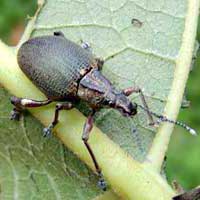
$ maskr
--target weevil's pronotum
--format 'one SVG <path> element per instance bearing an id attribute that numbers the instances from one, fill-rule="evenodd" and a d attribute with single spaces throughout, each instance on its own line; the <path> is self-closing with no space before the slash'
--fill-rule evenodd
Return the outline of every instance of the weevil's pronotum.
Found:
<path id="1" fill-rule="evenodd" d="M 75 102 L 81 99 L 88 103 L 92 110 L 91 114 L 88 117 L 83 128 L 82 139 L 92 159 L 99 177 L 99 185 L 102 189 L 106 190 L 106 185 L 102 175 L 100 167 L 88 142 L 90 132 L 93 126 L 93 117 L 96 111 L 103 107 L 108 108 L 113 108 L 119 111 L 126 117 L 134 116 L 137 112 L 137 106 L 143 109 L 147 114 L 151 125 L 164 121 L 174 123 L 183 127 L 193 134 L 195 134 L 195 131 L 183 123 L 170 120 L 149 110 L 142 91 L 138 88 L 131 87 L 121 91 L 115 88 L 107 78 L 100 71 L 103 65 L 103 61 L 99 58 L 95 58 L 91 52 L 87 49 L 89 45 L 84 45 L 82 47 L 65 38 L 63 32 L 54 32 L 54 35 L 50 36 L 46 36 L 36 37 L 25 42 L 20 48 L 17 55 L 18 63 L 21 69 L 34 84 L 46 95 L 47 99 L 43 101 L 39 101 L 15 97 L 11 97 L 11 103 L 15 106 L 11 114 L 11 119 L 19 119 L 20 114 L 24 108 L 38 107 L 41 106 L 46 105 L 54 101 L 63 102 L 56 104 L 54 119 L 50 125 L 46 128 L 44 128 L 44 136 L 47 136 L 51 134 L 52 130 L 58 122 L 59 114 L 60 110 L 67 110 L 72 109 Z M 143 104 L 143 106 L 132 102 L 127 97 L 135 92 L 139 93 Z M 152 116 L 156 116 L 159 120 L 155 123 Z"/>

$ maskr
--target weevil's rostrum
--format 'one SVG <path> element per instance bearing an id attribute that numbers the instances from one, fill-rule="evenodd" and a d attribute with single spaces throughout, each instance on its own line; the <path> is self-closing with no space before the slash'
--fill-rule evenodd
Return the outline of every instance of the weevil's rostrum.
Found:
<path id="1" fill-rule="evenodd" d="M 133 117 L 137 112 L 137 105 L 147 113 L 151 126 L 163 122 L 170 122 L 181 126 L 189 131 L 190 133 L 195 134 L 194 130 L 182 123 L 174 121 L 150 111 L 147 104 L 141 89 L 136 87 L 132 87 L 121 90 L 116 89 L 112 84 L 100 71 L 103 65 L 102 59 L 96 58 L 88 49 L 88 45 L 84 45 L 82 47 L 65 38 L 63 33 L 59 32 L 55 32 L 53 36 L 46 36 L 36 37 L 25 42 L 20 48 L 18 52 L 18 63 L 20 68 L 35 85 L 46 95 L 47 99 L 43 101 L 39 101 L 15 97 L 11 97 L 11 102 L 14 106 L 13 110 L 11 114 L 11 119 L 19 119 L 19 117 L 24 108 L 37 107 L 49 104 L 54 101 L 60 101 L 63 103 L 56 103 L 55 114 L 51 124 L 46 128 L 44 128 L 44 136 L 50 135 L 53 129 L 59 121 L 59 112 L 62 110 L 68 110 L 73 108 L 75 102 L 82 99 L 88 103 L 92 110 L 91 114 L 89 115 L 83 128 L 82 139 L 92 159 L 99 177 L 99 186 L 104 190 L 106 189 L 106 185 L 102 175 L 100 167 L 88 142 L 89 136 L 93 126 L 93 117 L 96 111 L 103 107 L 117 109 L 124 117 Z M 135 92 L 139 93 L 143 104 L 143 106 L 132 102 L 127 97 Z M 159 119 L 158 121 L 154 122 L 153 116 Z"/>

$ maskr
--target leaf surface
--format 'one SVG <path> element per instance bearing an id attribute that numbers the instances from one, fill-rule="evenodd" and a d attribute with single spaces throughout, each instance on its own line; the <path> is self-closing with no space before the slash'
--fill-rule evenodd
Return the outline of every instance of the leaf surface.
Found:
<path id="1" fill-rule="evenodd" d="M 116 1 L 99 1 L 95 0 L 83 1 L 53 1 L 49 0 L 39 15 L 34 28 L 33 36 L 53 34 L 53 31 L 62 31 L 67 38 L 79 44 L 83 41 L 89 43 L 93 52 L 98 57 L 105 59 L 105 64 L 103 68 L 103 72 L 112 82 L 116 87 L 121 89 L 133 86 L 141 87 L 146 97 L 150 109 L 161 114 L 164 107 L 172 84 L 175 67 L 175 62 L 179 52 L 182 40 L 182 36 L 184 28 L 185 16 L 187 8 L 187 1 L 177 1 L 179 2 L 158 0 L 155 4 L 153 1 Z M 139 160 L 143 160 L 154 138 L 155 130 L 148 125 L 148 120 L 145 112 L 139 110 L 139 113 L 133 120 L 125 118 L 116 111 L 104 109 L 96 115 L 96 125 L 105 133 L 135 158 Z M 130 95 L 132 100 L 138 102 L 139 100 L 138 95 Z M 140 27 L 132 23 L 132 19 L 136 19 L 141 23 Z"/>
<path id="2" fill-rule="evenodd" d="M 187 0 L 181 0 L 175 1 L 171 0 L 167 1 L 161 0 L 156 1 L 122 0 L 103 1 L 91 0 L 47 0 L 41 10 L 32 28 L 32 33 L 31 37 L 42 35 L 53 34 L 54 31 L 62 31 L 67 38 L 79 44 L 84 41 L 90 44 L 93 53 L 98 57 L 104 58 L 105 62 L 102 73 L 111 80 L 114 85 L 120 89 L 132 86 L 139 86 L 143 91 L 150 109 L 155 112 L 162 113 L 170 91 L 176 67 L 176 61 L 181 47 L 187 9 Z M 0 103 L 1 132 L 0 137 L 0 155 L 1 163 L 0 178 L 1 188 L 4 199 L 43 199 L 90 199 L 101 193 L 96 186 L 97 180 L 90 170 L 59 142 L 55 139 L 45 140 L 42 137 L 42 125 L 27 114 L 19 123 L 9 121 L 8 116 L 11 109 L 8 99 L 9 95 L 1 88 L 0 93 L 1 98 Z M 97 126 L 115 142 L 119 145 L 135 159 L 143 161 L 151 145 L 155 135 L 156 130 L 148 125 L 148 120 L 146 114 L 142 110 L 138 110 L 138 114 L 132 119 L 125 118 L 116 111 L 112 110 L 102 109 L 95 117 Z M 131 95 L 130 98 L 134 101 L 141 104 L 140 99 L 138 95 Z M 78 107 L 86 114 L 89 111 L 82 105 Z"/>

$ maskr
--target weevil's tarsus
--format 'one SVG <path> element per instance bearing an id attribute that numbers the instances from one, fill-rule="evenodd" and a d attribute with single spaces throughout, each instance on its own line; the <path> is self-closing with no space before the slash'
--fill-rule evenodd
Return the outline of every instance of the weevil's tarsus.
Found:
<path id="1" fill-rule="evenodd" d="M 10 120 L 14 120 L 19 121 L 21 113 L 21 110 L 17 109 L 18 108 L 13 108 L 13 110 L 11 112 L 10 116 Z"/>
<path id="2" fill-rule="evenodd" d="M 100 173 L 99 176 L 98 187 L 102 189 L 104 191 L 108 190 L 107 189 L 107 185 L 103 177 L 102 173 Z"/>
<path id="3" fill-rule="evenodd" d="M 46 137 L 50 138 L 52 136 L 52 132 L 54 127 L 53 124 L 48 125 L 50 126 L 44 128 L 43 131 L 43 137 Z"/>
<path id="4" fill-rule="evenodd" d="M 91 114 L 88 117 L 85 123 L 83 130 L 82 139 L 91 157 L 95 167 L 97 173 L 99 177 L 99 181 L 98 184 L 101 189 L 106 190 L 106 184 L 102 174 L 101 171 L 100 167 L 93 152 L 91 147 L 88 142 L 89 138 L 89 135 L 93 127 L 93 121 L 94 123 L 93 117 L 96 111 L 94 109 Z"/>
<path id="5" fill-rule="evenodd" d="M 52 131 L 55 126 L 56 126 L 59 121 L 58 119 L 59 117 L 59 112 L 62 110 L 69 110 L 73 108 L 73 107 L 72 103 L 68 102 L 64 102 L 66 103 L 60 103 L 56 104 L 56 107 L 53 121 L 52 122 L 48 127 L 43 129 L 43 135 L 44 137 L 48 137 L 52 135 Z"/>
<path id="6" fill-rule="evenodd" d="M 187 125 L 181 122 L 172 120 L 167 118 L 166 116 L 160 115 L 156 113 L 149 110 L 150 113 L 157 118 L 158 118 L 157 122 L 155 123 L 160 124 L 162 122 L 168 122 L 179 126 L 185 129 L 191 134 L 195 136 L 197 135 L 196 131 Z M 139 105 L 137 106 L 146 111 L 147 111 L 147 109 L 141 105 L 137 104 Z"/>

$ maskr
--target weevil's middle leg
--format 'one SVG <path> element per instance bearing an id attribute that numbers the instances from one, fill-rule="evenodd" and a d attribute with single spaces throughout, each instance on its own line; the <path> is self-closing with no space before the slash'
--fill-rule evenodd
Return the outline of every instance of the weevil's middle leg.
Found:
<path id="1" fill-rule="evenodd" d="M 56 107 L 53 121 L 52 122 L 48 127 L 43 129 L 43 134 L 44 132 L 43 136 L 46 137 L 51 135 L 53 129 L 57 124 L 59 122 L 58 120 L 59 116 L 59 112 L 62 110 L 69 110 L 73 108 L 73 107 L 72 103 L 68 102 L 64 103 L 60 103 L 56 104 Z"/>
<path id="2" fill-rule="evenodd" d="M 82 139 L 91 157 L 95 167 L 97 173 L 99 177 L 99 181 L 98 184 L 101 189 L 105 191 L 106 189 L 106 183 L 101 172 L 101 170 L 98 163 L 92 150 L 88 142 L 89 138 L 89 135 L 93 127 L 93 117 L 95 113 L 95 111 L 93 111 L 91 115 L 89 115 L 86 122 L 85 123 L 83 130 Z"/>
<path id="3" fill-rule="evenodd" d="M 141 101 L 142 99 L 142 104 L 143 104 L 145 108 L 149 119 L 150 125 L 155 125 L 155 122 L 154 122 L 152 114 L 150 113 L 148 105 L 146 101 L 143 93 L 141 89 L 137 87 L 129 87 L 131 88 L 124 89 L 123 92 L 126 96 L 128 96 L 132 94 L 133 93 L 139 93 L 140 95 Z"/>
<path id="4" fill-rule="evenodd" d="M 48 99 L 43 101 L 39 101 L 30 99 L 20 98 L 13 96 L 11 98 L 11 102 L 14 106 L 13 110 L 12 110 L 10 119 L 13 120 L 19 120 L 20 115 L 22 112 L 24 108 L 29 108 L 40 107 L 48 104 L 52 102 L 52 101 Z"/>

